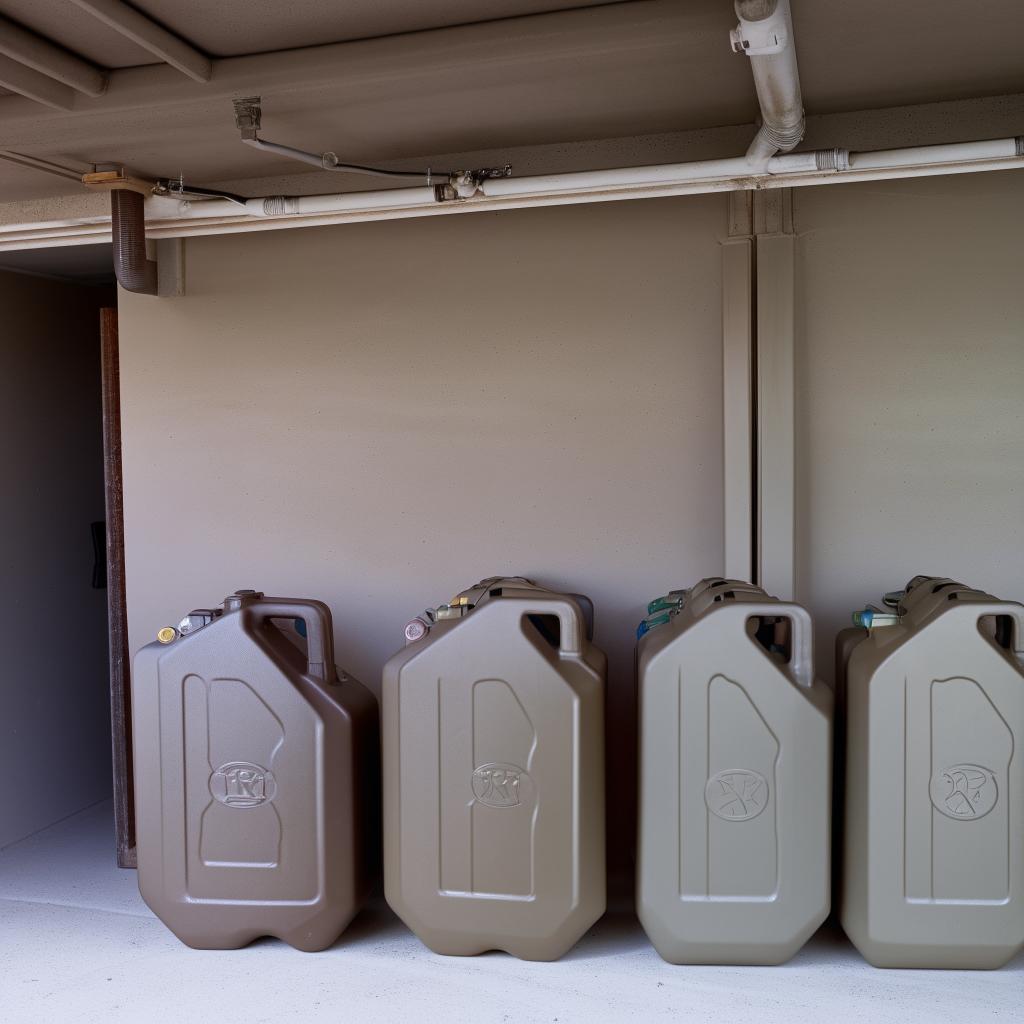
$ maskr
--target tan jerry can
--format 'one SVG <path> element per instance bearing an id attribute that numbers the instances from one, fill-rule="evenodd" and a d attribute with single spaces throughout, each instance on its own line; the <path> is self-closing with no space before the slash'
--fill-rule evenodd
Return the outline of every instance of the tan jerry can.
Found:
<path id="1" fill-rule="evenodd" d="M 407 646 L 384 666 L 383 702 L 385 896 L 393 909 L 426 945 L 440 954 L 472 955 L 496 948 L 528 960 L 553 960 L 568 951 L 605 910 L 603 711 L 606 658 L 588 639 L 585 608 L 574 596 L 550 592 L 523 579 L 492 578 L 406 626 Z"/>
<path id="2" fill-rule="evenodd" d="M 947 579 L 918 576 L 902 592 L 886 595 L 887 609 L 869 608 L 853 617 L 860 628 L 839 634 L 837 658 L 844 661 L 846 766 L 842 880 L 840 914 L 844 929 L 868 962 L 881 967 L 997 968 L 1024 948 L 1024 702 L 1024 605 L 1000 600 Z"/>
<path id="3" fill-rule="evenodd" d="M 136 654 L 132 683 L 134 769 L 139 888 L 147 905 L 182 941 L 196 948 L 238 948 L 263 935 L 275 936 L 301 950 L 321 950 L 334 942 L 364 901 L 372 878 L 379 758 L 377 704 L 369 690 L 334 667 L 331 611 L 319 601 L 265 597 L 256 591 L 238 591 L 218 609 L 194 611 Z M 299 649 L 304 632 L 308 652 Z"/>
<path id="4" fill-rule="evenodd" d="M 648 935 L 663 959 L 676 964 L 779 964 L 795 954 L 827 916 L 830 904 L 830 842 L 832 691 L 813 675 L 811 619 L 801 606 L 780 601 L 748 583 L 713 578 L 655 600 L 638 631 L 639 766 L 638 913 Z"/>

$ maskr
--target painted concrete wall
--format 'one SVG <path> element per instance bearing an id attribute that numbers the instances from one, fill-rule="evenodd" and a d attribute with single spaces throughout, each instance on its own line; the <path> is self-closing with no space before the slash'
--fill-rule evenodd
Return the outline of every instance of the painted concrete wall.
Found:
<path id="1" fill-rule="evenodd" d="M 159 627 L 240 587 L 323 598 L 333 607 L 339 661 L 378 690 L 382 663 L 401 646 L 407 619 L 487 575 L 511 573 L 591 595 L 597 606 L 596 640 L 611 654 L 611 821 L 633 812 L 633 632 L 649 598 L 723 566 L 720 244 L 727 223 L 724 197 L 699 197 L 191 239 L 186 243 L 187 295 L 169 300 L 121 294 L 120 309 L 128 609 L 132 649 L 150 641 Z"/>
<path id="2" fill-rule="evenodd" d="M 0 808 L 1 848 L 109 795 L 111 786 L 105 591 L 91 589 L 93 554 L 89 524 L 104 518 L 98 311 L 106 292 L 12 273 L 0 273 L 0 307 L 3 311 L 0 414 L 5 442 L 0 447 L 4 499 L 0 504 L 0 559 L 5 594 L 0 601 L 4 657 L 0 681 Z"/>
<path id="3" fill-rule="evenodd" d="M 633 785 L 632 631 L 648 596 L 722 569 L 720 245 L 725 227 L 725 197 L 663 200 L 189 240 L 186 296 L 173 300 L 121 295 L 129 622 L 133 649 L 188 609 L 242 586 L 324 597 L 335 611 L 339 658 L 373 687 L 409 616 L 486 574 L 510 572 L 590 593 L 598 607 L 598 640 L 611 652 L 612 819 L 628 827 Z M 797 595 L 817 616 L 817 669 L 831 677 L 833 635 L 855 608 L 920 572 L 949 575 L 1008 597 L 1024 598 L 1024 303 L 1019 176 L 1008 173 L 797 190 L 794 195 L 797 248 Z"/>
<path id="4" fill-rule="evenodd" d="M 849 612 L 920 573 L 948 576 L 1008 598 L 1024 600 L 1024 240 L 1024 181 L 1018 171 L 795 190 L 794 217 L 798 234 L 796 391 L 798 596 L 816 612 L 819 667 L 830 675 L 834 631 L 849 622 Z"/>

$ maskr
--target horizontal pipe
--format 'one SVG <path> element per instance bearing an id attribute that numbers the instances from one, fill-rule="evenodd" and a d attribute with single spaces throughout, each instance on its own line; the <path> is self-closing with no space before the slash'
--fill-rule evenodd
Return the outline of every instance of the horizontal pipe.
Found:
<path id="1" fill-rule="evenodd" d="M 773 157 L 769 172 L 751 174 L 745 158 L 485 181 L 477 198 L 439 203 L 432 188 L 404 188 L 319 196 L 254 198 L 246 201 L 245 211 L 227 200 L 184 202 L 163 197 L 150 199 L 147 205 L 147 236 L 152 238 L 177 237 L 487 211 L 769 188 L 792 187 L 1024 168 L 1024 137 L 861 153 L 827 150 Z M 110 241 L 110 223 L 100 218 L 79 218 L 72 220 L 0 226 L 0 251 Z"/>
<path id="2" fill-rule="evenodd" d="M 244 137 L 240 140 L 245 144 L 263 151 L 285 156 L 322 170 L 408 180 L 417 180 L 429 182 L 431 178 L 436 178 L 440 181 L 446 181 L 453 172 L 441 171 L 400 171 L 340 162 L 334 153 L 327 152 L 318 154 L 257 138 L 248 138 Z"/>
<path id="3" fill-rule="evenodd" d="M 97 67 L 72 53 L 29 31 L 7 18 L 0 16 L 0 53 L 80 92 L 93 97 L 102 96 L 107 84 L 106 75 Z"/>
<path id="4" fill-rule="evenodd" d="M 600 191 L 608 189 L 712 180 L 730 180 L 747 183 L 738 187 L 752 187 L 755 180 L 771 175 L 811 172 L 818 169 L 815 152 L 777 156 L 768 161 L 767 170 L 759 173 L 753 172 L 745 157 L 599 171 L 579 172 L 522 178 L 504 178 L 485 181 L 482 186 L 485 196 L 494 197 L 567 191 Z"/>
<path id="5" fill-rule="evenodd" d="M 849 160 L 851 169 L 868 170 L 1005 159 L 1020 156 L 1020 137 L 1001 139 L 864 152 L 850 154 Z"/>

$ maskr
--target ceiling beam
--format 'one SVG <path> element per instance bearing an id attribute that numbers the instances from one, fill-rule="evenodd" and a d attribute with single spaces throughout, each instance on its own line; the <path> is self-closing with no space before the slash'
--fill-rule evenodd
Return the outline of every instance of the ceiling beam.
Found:
<path id="1" fill-rule="evenodd" d="M 80 92 L 93 97 L 100 96 L 106 90 L 107 78 L 103 71 L 67 50 L 54 44 L 0 15 L 0 53 Z"/>
<path id="2" fill-rule="evenodd" d="M 211 77 L 213 68 L 212 61 L 203 53 L 129 5 L 118 0 L 71 0 L 74 4 L 189 77 L 199 82 L 207 82 Z"/>
<path id="3" fill-rule="evenodd" d="M 98 132 L 108 133 L 155 118 L 210 122 L 210 109 L 218 111 L 216 122 L 233 137 L 230 99 L 261 92 L 266 102 L 310 92 L 345 97 L 346 104 L 381 103 L 386 96 L 429 94 L 434 88 L 462 103 L 480 87 L 505 95 L 523 84 L 526 68 L 541 81 L 580 67 L 593 76 L 599 67 L 621 76 L 640 56 L 663 77 L 665 68 L 672 82 L 655 91 L 651 106 L 658 108 L 657 120 L 668 120 L 681 69 L 701 58 L 708 32 L 705 14 L 695 15 L 686 4 L 617 3 L 400 35 L 213 60 L 214 77 L 204 84 L 188 79 L 163 63 L 112 70 L 105 95 L 95 99 L 79 98 L 72 118 L 44 111 L 19 97 L 0 97 L 0 148 L 21 149 L 58 145 L 63 152 L 90 146 Z M 757 109 L 746 80 L 738 74 L 740 92 L 749 98 L 751 117 Z M 96 6 L 101 0 L 71 0 L 80 6 Z M 639 130 L 665 130 L 645 123 Z M 733 56 L 726 47 L 724 60 L 730 62 Z"/>
<path id="4" fill-rule="evenodd" d="M 0 85 L 12 91 L 37 102 L 59 110 L 71 110 L 74 105 L 74 91 L 67 86 L 0 53 Z"/>
<path id="5" fill-rule="evenodd" d="M 82 184 L 83 172 L 77 171 L 71 168 L 29 155 L 0 149 L 0 160 L 74 181 Z"/>

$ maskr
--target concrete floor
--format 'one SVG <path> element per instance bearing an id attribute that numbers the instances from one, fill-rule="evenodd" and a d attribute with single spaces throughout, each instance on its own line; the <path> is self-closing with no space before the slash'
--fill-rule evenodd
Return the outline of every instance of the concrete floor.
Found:
<path id="1" fill-rule="evenodd" d="M 134 873 L 113 866 L 110 804 L 101 804 L 0 852 L 0 1021 L 9 1024 L 50 1021 L 149 1024 L 248 1024 L 321 1021 L 410 1021 L 417 1023 L 557 1022 L 561 1024 L 663 1020 L 739 1024 L 847 1024 L 971 1024 L 1019 1021 L 1024 1003 L 1024 955 L 999 972 L 878 971 L 867 966 L 838 932 L 825 928 L 790 964 L 778 968 L 672 967 L 659 960 L 630 911 L 610 912 L 564 960 L 550 964 L 523 963 L 501 953 L 467 959 L 439 957 L 425 950 L 380 901 L 366 909 L 333 948 L 321 954 L 301 954 L 275 940 L 264 940 L 237 952 L 199 952 L 184 947 L 154 918 L 138 896 Z"/>

